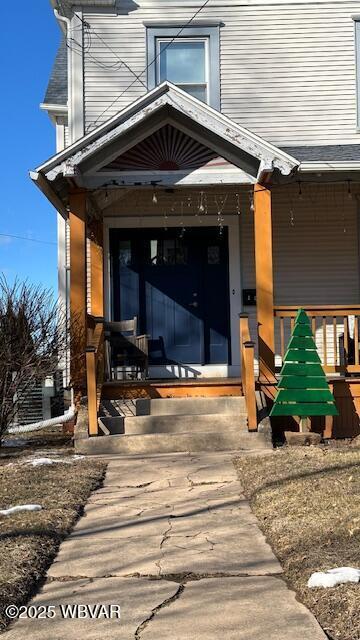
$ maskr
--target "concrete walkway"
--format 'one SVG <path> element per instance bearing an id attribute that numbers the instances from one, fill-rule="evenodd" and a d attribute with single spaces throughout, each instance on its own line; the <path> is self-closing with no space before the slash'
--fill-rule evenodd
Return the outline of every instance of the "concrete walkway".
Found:
<path id="1" fill-rule="evenodd" d="M 260 531 L 257 522 L 241 492 L 230 454 L 219 453 L 175 454 L 110 458 L 104 486 L 93 494 L 71 536 L 62 544 L 56 560 L 48 572 L 48 579 L 41 592 L 31 603 L 37 605 L 56 605 L 57 616 L 49 620 L 20 620 L 6 635 L 7 640 L 22 640 L 26 637 L 38 640 L 106 640 L 324 640 L 325 636 L 314 618 L 305 607 L 298 603 L 281 576 L 282 569 Z M 59 604 L 116 604 L 121 606 L 121 619 L 61 619 Z"/>

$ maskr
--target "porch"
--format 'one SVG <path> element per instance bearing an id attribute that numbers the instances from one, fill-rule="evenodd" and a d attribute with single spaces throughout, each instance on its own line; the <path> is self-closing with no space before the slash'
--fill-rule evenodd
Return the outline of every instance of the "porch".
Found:
<path id="1" fill-rule="evenodd" d="M 77 391 L 86 398 L 90 436 L 106 433 L 98 419 L 104 390 L 125 396 L 131 386 L 127 381 L 105 379 L 117 377 L 116 365 L 106 366 L 104 323 L 138 320 L 140 333 L 149 337 L 149 379 L 170 379 L 165 383 L 168 398 L 180 392 L 190 396 L 195 387 L 200 394 L 226 395 L 230 384 L 244 400 L 239 421 L 255 439 L 263 425 L 259 404 L 263 398 L 273 399 L 277 375 L 297 307 L 303 307 L 309 312 L 320 354 L 341 406 L 340 417 L 321 426 L 328 437 L 352 435 L 358 432 L 359 327 L 360 301 L 358 241 L 357 174 L 346 167 L 325 167 L 322 173 L 285 152 L 269 144 L 167 82 L 39 168 L 32 178 L 63 214 L 68 234 L 69 304 L 70 316 L 80 322 L 84 337 L 82 349 L 86 356 L 83 382 Z M 135 381 L 140 395 L 151 396 L 157 383 Z M 236 415 L 231 412 L 232 422 L 236 431 Z"/>
<path id="2" fill-rule="evenodd" d="M 276 376 L 281 367 L 282 360 L 297 310 L 301 306 L 306 310 L 310 317 L 317 346 L 341 415 L 322 424 L 318 419 L 313 420 L 313 429 L 323 430 L 326 437 L 352 437 L 359 432 L 360 389 L 359 332 L 360 305 L 314 304 L 304 304 L 298 297 L 298 292 L 294 291 L 294 298 L 300 301 L 293 305 L 273 305 L 269 314 L 264 303 L 269 301 L 259 294 L 260 284 L 256 274 L 256 254 L 261 251 L 261 278 L 265 275 L 264 254 L 264 219 L 262 213 L 260 238 L 256 238 L 256 224 L 252 226 L 254 238 L 253 276 L 255 280 L 257 305 L 243 305 L 250 290 L 241 293 L 230 335 L 231 345 L 238 347 L 238 358 L 231 356 L 230 364 L 215 365 L 218 371 L 222 369 L 222 377 L 209 377 L 210 365 L 202 369 L 199 363 L 190 367 L 183 363 L 178 363 L 179 370 L 170 365 L 168 379 L 154 379 L 146 381 L 116 381 L 105 383 L 103 390 L 107 398 L 131 397 L 136 398 L 242 395 L 246 400 L 248 430 L 256 431 L 259 423 L 258 401 L 254 392 L 261 391 L 271 404 L 275 391 Z M 350 282 L 343 280 L 344 274 L 356 269 L 356 260 L 351 265 L 345 264 L 339 278 L 342 290 L 338 288 L 332 275 L 331 256 L 329 252 L 327 269 L 335 290 L 322 291 L 321 282 L 314 277 L 314 285 L 308 287 L 308 297 L 323 300 L 325 295 L 344 297 L 348 295 L 347 290 L 354 287 L 354 279 Z M 236 221 L 239 241 L 249 245 L 246 229 L 258 209 L 258 196 L 254 195 L 254 212 L 247 192 L 241 195 L 243 208 L 241 216 L 228 214 L 230 228 Z M 94 331 L 90 332 L 88 359 L 88 389 L 96 387 L 93 371 L 103 369 L 103 363 L 96 364 L 103 335 L 101 324 L 97 323 Z M 349 248 L 354 241 L 353 225 L 357 207 L 352 212 L 348 210 L 346 214 L 349 235 L 342 230 L 342 235 L 338 236 L 339 253 L 344 257 L 353 255 Z M 271 210 L 271 239 L 276 241 L 278 229 L 274 228 L 274 219 L 278 221 L 277 196 L 271 198 L 271 189 L 267 201 L 275 203 Z M 273 248 L 268 256 L 269 280 L 276 294 L 278 290 L 276 274 L 274 283 Z M 96 286 L 97 279 L 92 278 L 90 299 L 99 301 L 99 291 Z M 93 433 L 98 434 L 97 411 L 93 410 Z M 102 259 L 96 270 L 93 262 L 93 269 L 98 272 L 105 268 Z M 256 325 L 262 313 L 263 321 L 258 334 Z M 91 254 L 99 256 L 99 244 Z M 330 195 L 334 193 L 334 185 L 328 185 Z M 335 188 L 348 189 L 346 183 Z M 288 279 L 290 283 L 293 276 L 288 270 Z M 191 221 L 186 219 L 186 225 L 191 229 Z M 335 224 L 333 231 L 335 240 L 337 233 Z M 294 231 L 289 223 L 289 234 Z M 342 266 L 335 264 L 336 272 Z M 151 192 L 147 192 L 147 198 L 151 199 Z M 307 185 L 302 187 L 305 194 Z M 241 377 L 236 377 L 237 370 Z M 307 259 L 313 263 L 311 256 Z"/>

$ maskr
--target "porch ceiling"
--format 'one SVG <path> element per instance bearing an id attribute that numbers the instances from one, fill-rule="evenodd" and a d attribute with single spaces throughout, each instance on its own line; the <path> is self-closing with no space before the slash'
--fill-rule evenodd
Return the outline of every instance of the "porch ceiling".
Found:
<path id="1" fill-rule="evenodd" d="M 112 179 L 112 184 L 120 186 L 159 184 L 167 185 L 214 184 L 221 182 L 236 184 L 252 184 L 277 170 L 281 175 L 290 175 L 300 163 L 294 158 L 173 85 L 165 82 L 128 107 L 104 124 L 43 164 L 30 174 L 44 192 L 44 179 L 47 185 L 46 196 L 52 190 L 57 198 L 64 200 L 64 184 L 74 183 L 79 187 L 91 189 L 103 186 L 107 176 Z M 194 162 L 167 162 L 158 168 L 141 166 L 133 168 L 129 163 L 129 155 L 145 140 L 161 136 L 164 129 L 183 141 L 191 139 L 193 152 L 202 155 L 203 163 L 199 166 L 194 166 Z M 218 157 L 225 161 L 214 171 L 209 171 L 208 161 Z M 122 156 L 128 164 L 117 164 Z"/>

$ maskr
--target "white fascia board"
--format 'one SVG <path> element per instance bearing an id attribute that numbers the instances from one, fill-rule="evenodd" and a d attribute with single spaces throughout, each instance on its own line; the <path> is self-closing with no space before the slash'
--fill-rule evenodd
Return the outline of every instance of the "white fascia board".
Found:
<path id="1" fill-rule="evenodd" d="M 92 190 L 101 188 L 105 185 L 114 184 L 108 188 L 134 187 L 138 188 L 156 186 L 156 187 L 185 186 L 195 187 L 200 186 L 229 185 L 237 186 L 252 185 L 256 183 L 256 178 L 234 167 L 224 171 L 219 171 L 203 168 L 190 172 L 183 171 L 179 170 L 170 172 L 162 171 L 132 171 L 107 173 L 88 176 L 75 176 L 75 182 L 81 188 Z"/>
<path id="2" fill-rule="evenodd" d="M 62 152 L 53 156 L 35 170 L 38 172 L 47 172 L 72 155 L 89 145 L 101 135 L 106 133 L 120 117 L 120 115 L 126 117 L 126 116 L 130 117 L 131 114 L 136 111 L 140 103 L 144 102 L 144 95 L 137 99 L 137 100 L 117 114 L 95 129 L 87 134 L 82 138 L 69 146 Z M 151 99 L 163 94 L 162 85 L 156 87 L 151 91 L 146 94 L 146 98 Z"/>
<path id="3" fill-rule="evenodd" d="M 41 103 L 40 105 L 40 109 L 46 111 L 53 113 L 55 115 L 66 115 L 68 111 L 68 106 L 66 105 L 62 105 L 45 103 Z"/>
<path id="4" fill-rule="evenodd" d="M 360 161 L 341 161 L 337 162 L 304 162 L 300 164 L 298 171 L 301 173 L 314 173 L 337 172 L 356 171 L 360 171 Z"/>
<path id="5" fill-rule="evenodd" d="M 67 105 L 54 105 L 43 103 L 40 104 L 40 109 L 47 112 L 48 115 L 51 121 L 55 126 L 57 122 L 57 118 L 62 116 L 63 117 L 68 115 L 68 109 Z"/>
<path id="6" fill-rule="evenodd" d="M 107 7 L 116 8 L 116 0 L 74 0 L 70 3 L 72 8 L 81 7 Z M 58 3 L 58 0 L 50 0 L 51 6 L 52 4 L 53 9 L 57 9 L 61 14 L 61 7 Z"/>
<path id="7" fill-rule="evenodd" d="M 51 179 L 64 170 L 64 162 L 69 161 L 65 164 L 74 167 L 98 152 L 101 148 L 114 140 L 128 129 L 135 126 L 160 109 L 166 106 L 172 107 L 180 113 L 221 137 L 236 148 L 259 160 L 270 170 L 279 169 L 284 175 L 288 175 L 300 164 L 297 160 L 257 135 L 235 123 L 229 118 L 175 86 L 168 82 L 164 82 L 92 132 L 67 148 L 65 152 L 59 153 L 36 170 L 46 173 L 52 173 Z"/>
<path id="8" fill-rule="evenodd" d="M 63 203 L 59 197 L 52 188 L 50 184 L 43 175 L 35 171 L 30 171 L 29 175 L 31 179 L 47 198 L 58 212 L 65 218 L 67 218 L 68 213 L 66 208 Z"/>

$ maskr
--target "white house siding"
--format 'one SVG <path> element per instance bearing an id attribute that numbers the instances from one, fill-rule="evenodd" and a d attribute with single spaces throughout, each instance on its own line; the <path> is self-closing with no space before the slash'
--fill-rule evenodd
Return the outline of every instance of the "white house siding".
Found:
<path id="1" fill-rule="evenodd" d="M 276 304 L 359 304 L 359 267 L 357 209 L 356 196 L 349 200 L 346 185 L 302 185 L 302 196 L 299 200 L 297 187 L 274 189 L 273 239 L 275 300 Z M 291 225 L 291 207 L 293 211 L 293 222 Z"/>
<path id="2" fill-rule="evenodd" d="M 346 185 L 325 185 L 303 185 L 300 199 L 298 187 L 283 187 L 273 188 L 273 248 L 275 305 L 347 305 L 360 304 L 358 207 L 356 193 L 349 199 Z M 255 288 L 254 235 L 251 211 L 246 211 L 241 218 L 241 233 L 242 279 L 244 288 Z M 332 319 L 329 319 L 327 328 L 329 365 L 334 363 Z M 249 307 L 244 309 L 249 313 L 252 337 L 256 339 L 256 307 Z M 322 330 L 319 322 L 316 333 L 317 342 L 321 355 L 323 351 Z M 276 322 L 276 350 L 278 355 L 280 350 L 279 326 Z M 339 338 L 343 331 L 343 325 L 339 322 L 337 333 Z M 288 325 L 285 338 L 290 334 Z M 278 356 L 277 363 L 281 362 Z"/>
<path id="3" fill-rule="evenodd" d="M 69 128 L 66 124 L 64 127 L 64 144 L 65 148 L 69 146 L 70 142 L 69 133 Z"/>
<path id="4" fill-rule="evenodd" d="M 226 2 L 222 0 L 213 0 L 198 16 L 198 20 L 217 19 L 222 21 L 221 34 L 221 108 L 226 115 L 277 145 L 357 143 L 359 138 L 356 128 L 355 44 L 353 14 L 360 13 L 360 4 L 356 1 L 308 2 L 304 1 L 267 3 L 261 1 Z M 146 72 L 141 77 L 144 84 L 134 78 L 146 68 L 145 27 L 143 21 L 156 21 L 189 20 L 202 3 L 194 1 L 175 2 L 170 0 L 138 0 L 137 4 L 127 1 L 121 14 L 84 11 L 84 18 L 92 27 L 90 51 L 85 40 L 84 90 L 85 98 L 85 128 L 89 130 L 105 120 L 146 92 Z M 121 65 L 116 55 L 129 66 Z M 105 46 L 104 40 L 112 50 Z M 124 90 L 124 95 L 117 99 Z"/>

